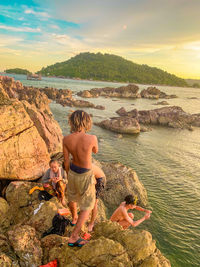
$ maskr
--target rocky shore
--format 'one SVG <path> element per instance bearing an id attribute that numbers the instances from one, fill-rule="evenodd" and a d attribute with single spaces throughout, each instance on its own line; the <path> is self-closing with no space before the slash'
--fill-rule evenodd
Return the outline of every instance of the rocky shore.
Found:
<path id="1" fill-rule="evenodd" d="M 54 119 L 49 109 L 49 99 L 42 91 L 29 88 L 25 93 L 23 85 L 19 82 L 15 82 L 12 78 L 0 77 L 0 179 L 5 183 L 1 183 L 0 212 L 0 266 L 21 267 L 37 267 L 57 258 L 61 267 L 87 267 L 91 266 L 104 267 L 128 267 L 139 266 L 143 267 L 156 266 L 169 267 L 170 263 L 157 248 L 151 234 L 144 230 L 123 230 L 121 226 L 108 220 L 108 211 L 113 211 L 126 195 L 131 193 L 137 196 L 141 206 L 147 206 L 147 192 L 139 180 L 135 171 L 119 163 L 111 163 L 97 162 L 106 174 L 107 184 L 104 194 L 99 201 L 97 222 L 90 242 L 81 248 L 69 248 L 67 242 L 73 227 L 67 225 L 64 236 L 52 234 L 42 238 L 42 234 L 52 226 L 52 219 L 62 206 L 55 197 L 48 201 L 40 201 L 38 197 L 38 189 L 31 194 L 28 192 L 35 186 L 41 186 L 40 182 L 32 181 L 41 177 L 47 168 L 50 157 L 57 157 L 62 164 L 62 153 L 57 153 L 61 150 L 62 134 L 58 124 Z M 82 230 L 87 231 L 87 224 Z"/>
<path id="2" fill-rule="evenodd" d="M 135 134 L 141 131 L 148 131 L 149 129 L 147 126 L 159 125 L 172 128 L 193 130 L 193 127 L 200 127 L 200 114 L 191 114 L 184 112 L 182 108 L 177 106 L 169 106 L 171 107 L 166 107 L 150 110 L 144 110 L 138 111 L 136 108 L 128 112 L 123 107 L 115 112 L 121 117 L 116 117 L 105 120 L 94 124 L 96 125 L 109 130 L 113 131 L 117 133 L 122 133 Z"/>
<path id="3" fill-rule="evenodd" d="M 132 99 L 139 98 L 158 99 L 163 98 L 168 99 L 178 97 L 175 95 L 168 95 L 155 87 L 149 87 L 139 92 L 139 88 L 138 86 L 133 84 L 129 84 L 129 85 L 116 88 L 109 87 L 101 88 L 94 88 L 90 90 L 81 91 L 76 94 L 84 98 L 90 98 L 102 96 L 103 97 L 108 97 L 127 98 L 134 98 Z"/>

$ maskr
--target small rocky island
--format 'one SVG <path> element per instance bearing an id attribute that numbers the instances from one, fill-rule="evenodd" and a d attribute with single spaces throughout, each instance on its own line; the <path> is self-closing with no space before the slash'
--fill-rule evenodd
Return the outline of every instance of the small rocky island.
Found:
<path id="1" fill-rule="evenodd" d="M 163 98 L 166 99 L 175 98 L 178 96 L 174 95 L 168 95 L 155 87 L 148 87 L 147 89 L 143 89 L 140 93 L 139 91 L 139 87 L 137 85 L 133 84 L 129 84 L 129 85 L 116 88 L 111 87 L 99 88 L 94 88 L 90 90 L 86 90 L 78 92 L 77 95 L 82 97 L 85 98 L 95 98 L 100 96 L 105 97 L 129 98 L 131 98 L 135 99 L 138 98 L 157 99 Z"/>
<path id="2" fill-rule="evenodd" d="M 97 221 L 90 242 L 79 249 L 69 248 L 67 242 L 73 227 L 67 225 L 64 236 L 52 234 L 42 238 L 42 234 L 52 226 L 52 219 L 62 206 L 55 197 L 48 201 L 39 201 L 37 189 L 30 195 L 30 189 L 41 184 L 37 181 L 48 167 L 49 158 L 56 158 L 63 162 L 61 150 L 62 138 L 62 133 L 49 108 L 49 100 L 46 94 L 32 88 L 27 89 L 19 82 L 15 82 L 12 78 L 0 77 L 0 202 L 0 266 L 26 266 L 37 267 L 57 258 L 61 267 L 105 266 L 128 267 L 138 266 L 143 267 L 156 266 L 171 267 L 170 262 L 162 254 L 156 246 L 156 242 L 148 231 L 136 229 L 123 230 L 121 226 L 108 220 L 107 211 L 115 209 L 127 194 L 137 194 L 140 206 L 148 206 L 147 193 L 143 185 L 139 180 L 135 171 L 119 163 L 112 163 L 96 162 L 105 172 L 107 179 L 107 186 L 104 194 L 99 200 Z M 83 230 L 87 230 L 87 225 Z"/>
<path id="3" fill-rule="evenodd" d="M 123 107 L 115 112 L 121 117 L 116 117 L 105 120 L 94 124 L 96 125 L 109 130 L 113 131 L 117 133 L 122 133 L 135 134 L 141 131 L 148 131 L 148 128 L 145 126 L 161 125 L 161 126 L 174 128 L 183 129 L 193 130 L 193 127 L 200 127 L 200 114 L 191 114 L 184 112 L 182 108 L 177 106 L 169 106 L 171 107 L 166 107 L 150 110 L 144 110 L 138 111 L 136 108 L 128 112 Z"/>

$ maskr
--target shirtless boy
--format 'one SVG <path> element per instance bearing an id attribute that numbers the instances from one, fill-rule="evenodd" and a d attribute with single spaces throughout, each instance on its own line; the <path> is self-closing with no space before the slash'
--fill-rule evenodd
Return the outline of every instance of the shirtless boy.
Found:
<path id="1" fill-rule="evenodd" d="M 136 207 L 136 202 L 133 196 L 131 195 L 127 195 L 124 200 L 126 200 L 125 201 L 121 203 L 119 207 L 115 210 L 110 219 L 114 222 L 118 222 L 123 228 L 123 229 L 127 229 L 131 225 L 135 227 L 137 226 L 145 220 L 150 218 L 150 213 L 151 215 L 152 211 L 141 208 L 143 207 L 137 206 Z M 128 213 L 129 208 L 130 209 L 135 209 L 140 211 L 144 211 L 146 213 L 143 218 L 140 219 L 136 221 L 133 221 L 134 216 L 132 213 Z"/>
<path id="2" fill-rule="evenodd" d="M 90 211 L 94 208 L 96 196 L 95 195 L 95 186 L 96 182 L 95 178 L 93 174 L 92 165 L 92 152 L 97 154 L 98 150 L 98 143 L 97 138 L 94 134 L 93 136 L 85 133 L 91 129 L 92 123 L 90 116 L 85 112 L 81 110 L 77 110 L 71 114 L 69 118 L 69 122 L 71 129 L 71 134 L 64 137 L 63 142 L 63 146 L 64 160 L 65 168 L 68 174 L 68 185 L 67 190 L 69 203 L 69 207 L 71 211 L 73 220 L 72 223 L 76 224 L 68 241 L 68 245 L 72 247 L 75 246 L 82 247 L 87 241 L 79 237 L 80 232 L 82 226 L 88 217 Z M 80 207 L 80 213 L 77 219 L 77 210 L 76 203 L 77 201 Z M 72 157 L 72 161 L 70 162 L 69 158 L 70 154 Z"/>

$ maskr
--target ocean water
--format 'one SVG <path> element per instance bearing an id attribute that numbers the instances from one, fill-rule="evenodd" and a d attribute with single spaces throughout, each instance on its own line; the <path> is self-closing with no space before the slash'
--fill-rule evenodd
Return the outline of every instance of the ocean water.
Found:
<path id="1" fill-rule="evenodd" d="M 157 246 L 161 251 L 171 262 L 172 266 L 177 267 L 195 267 L 200 266 L 200 128 L 195 128 L 195 131 L 181 130 L 154 126 L 152 131 L 132 136 L 124 134 L 122 139 L 118 139 L 116 134 L 98 127 L 94 125 L 91 133 L 97 135 L 99 142 L 99 154 L 94 156 L 97 160 L 112 161 L 118 161 L 133 168 L 137 173 L 141 182 L 144 184 L 148 194 L 149 206 L 153 211 L 151 218 L 141 224 L 138 228 L 150 231 Z M 155 106 L 156 100 L 140 99 L 131 99 L 101 98 L 88 99 L 93 103 L 103 105 L 107 108 L 104 111 L 87 108 L 85 110 L 93 115 L 93 121 L 99 121 L 112 116 L 116 115 L 115 111 L 121 107 L 125 107 L 128 111 L 134 108 L 141 109 L 154 109 L 162 106 Z M 89 81 L 79 81 L 66 79 L 50 78 L 45 78 L 41 81 L 27 81 L 25 75 L 12 75 L 17 79 L 22 81 L 24 85 L 31 85 L 41 87 L 48 86 L 58 88 L 68 88 L 75 92 L 82 90 L 108 86 L 117 87 L 123 85 L 118 83 L 97 82 Z M 186 112 L 193 113 L 200 113 L 200 89 L 160 86 L 156 87 L 169 94 L 176 94 L 179 98 L 167 100 L 170 105 L 177 105 L 183 108 Z M 69 129 L 67 123 L 67 117 L 70 111 L 75 108 L 63 107 L 61 105 L 51 102 L 50 106 L 55 118 L 59 123 L 63 131 L 64 135 L 69 133 Z M 147 85 L 139 85 L 140 89 L 147 88 Z M 195 96 L 198 99 L 190 99 Z"/>

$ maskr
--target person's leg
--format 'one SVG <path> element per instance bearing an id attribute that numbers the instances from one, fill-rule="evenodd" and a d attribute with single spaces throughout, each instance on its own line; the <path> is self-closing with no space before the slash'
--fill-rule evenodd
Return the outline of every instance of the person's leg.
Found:
<path id="1" fill-rule="evenodd" d="M 76 202 L 71 202 L 73 201 L 69 202 L 68 206 L 69 206 L 72 216 L 72 224 L 76 224 L 77 222 L 78 217 L 77 214 L 77 206 Z"/>
<path id="2" fill-rule="evenodd" d="M 96 179 L 101 177 L 105 177 L 105 175 L 102 169 L 96 165 L 94 164 L 92 164 L 92 170 L 94 175 Z"/>
<path id="3" fill-rule="evenodd" d="M 90 222 L 88 226 L 88 230 L 90 233 L 93 229 L 95 220 L 97 215 L 98 205 L 98 199 L 96 199 L 95 205 L 92 211 L 91 218 Z"/>
<path id="4" fill-rule="evenodd" d="M 122 229 L 126 229 L 130 227 L 132 225 L 130 223 L 125 220 L 120 221 L 118 223 L 124 228 Z M 134 217 L 135 216 L 131 213 L 128 213 L 129 216 L 132 220 Z"/>
<path id="5" fill-rule="evenodd" d="M 76 225 L 73 230 L 71 235 L 68 241 L 68 243 L 72 243 L 76 242 L 79 238 L 79 234 L 81 230 L 83 224 L 84 224 L 88 217 L 90 212 L 90 210 L 83 210 L 85 211 L 80 211 Z M 83 244 L 87 243 L 87 241 L 82 241 L 81 240 L 80 245 Z"/>

